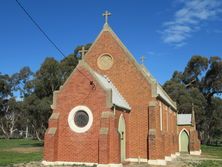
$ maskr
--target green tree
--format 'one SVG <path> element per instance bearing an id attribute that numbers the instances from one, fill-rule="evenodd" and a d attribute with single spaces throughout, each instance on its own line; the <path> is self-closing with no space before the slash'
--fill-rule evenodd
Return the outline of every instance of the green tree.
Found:
<path id="1" fill-rule="evenodd" d="M 222 129 L 221 124 L 214 122 L 219 119 L 222 123 L 222 118 L 218 116 L 219 112 L 218 108 L 215 104 L 215 95 L 221 95 L 222 91 L 222 62 L 221 58 L 217 57 L 212 57 L 208 60 L 206 57 L 198 56 L 193 56 L 188 63 L 183 72 L 175 71 L 171 79 L 164 84 L 164 88 L 171 98 L 177 102 L 178 108 L 179 113 L 191 113 L 192 103 L 195 107 L 195 110 L 197 129 L 200 133 L 201 138 L 203 143 L 211 143 L 216 136 L 221 136 L 222 134 L 218 129 Z M 218 105 L 221 100 L 220 98 L 216 99 Z M 212 103 L 212 98 L 213 100 L 214 103 Z"/>
<path id="2" fill-rule="evenodd" d="M 59 62 L 53 58 L 49 57 L 45 59 L 39 70 L 34 74 L 34 77 L 32 81 L 26 83 L 30 83 L 31 87 L 27 87 L 33 92 L 26 97 L 25 96 L 23 106 L 25 114 L 26 112 L 26 117 L 28 121 L 29 126 L 31 126 L 34 133 L 33 135 L 38 139 L 41 140 L 48 125 L 47 126 L 48 119 L 52 111 L 50 107 L 52 103 L 53 92 L 59 89 L 60 87 L 65 81 L 67 79 L 78 63 L 79 58 L 75 54 L 71 54 Z"/>
<path id="3" fill-rule="evenodd" d="M 19 131 L 19 127 L 21 126 L 21 122 L 19 121 L 21 117 L 21 110 L 20 103 L 15 100 L 15 97 L 13 97 L 13 92 L 12 94 L 13 89 L 14 81 L 9 75 L 6 75 L 0 74 L 0 131 L 6 138 L 10 138 L 14 136 L 14 132 Z"/>
<path id="4" fill-rule="evenodd" d="M 40 98 L 48 97 L 52 96 L 53 92 L 54 91 L 58 89 L 61 84 L 61 72 L 59 68 L 59 62 L 53 58 L 49 57 L 45 59 L 45 60 L 38 71 L 36 72 L 35 77 L 34 84 L 35 88 L 34 91 L 36 95 Z"/>
<path id="5" fill-rule="evenodd" d="M 11 76 L 0 74 L 0 133 L 4 133 L 8 137 L 13 136 L 9 133 L 21 130 L 26 128 L 26 138 L 28 135 L 28 128 L 31 136 L 35 137 L 40 140 L 42 139 L 47 126 L 48 119 L 51 113 L 51 109 L 50 106 L 52 103 L 53 92 L 59 89 L 60 87 L 66 80 L 77 65 L 79 60 L 82 56 L 77 52 L 84 46 L 87 51 L 90 48 L 91 44 L 87 44 L 76 47 L 73 54 L 68 55 L 67 57 L 59 61 L 51 57 L 47 57 L 42 64 L 40 68 L 37 72 L 33 73 L 29 67 L 23 67 L 19 72 L 14 74 Z M 18 91 L 21 96 L 16 97 Z"/>
<path id="6" fill-rule="evenodd" d="M 209 122 L 207 129 L 209 129 L 209 133 L 206 134 L 208 135 L 207 138 L 208 138 L 207 142 L 210 144 L 214 142 L 217 144 L 218 142 L 222 140 L 222 135 L 221 137 L 222 131 L 222 99 L 221 99 L 217 97 L 213 97 L 212 100 L 211 107 L 210 105 L 211 114 L 214 116 L 206 117 L 206 121 Z"/>
<path id="7" fill-rule="evenodd" d="M 197 55 L 196 55 L 192 57 L 185 68 L 183 74 L 182 73 L 183 83 L 184 83 L 186 87 L 194 86 L 195 87 L 199 87 L 200 85 L 202 75 L 208 68 L 208 59 L 204 57 Z"/>
<path id="8" fill-rule="evenodd" d="M 13 91 L 17 92 L 17 90 L 20 94 L 20 98 L 23 98 L 31 94 L 33 90 L 33 82 L 32 84 L 33 78 L 33 74 L 34 74 L 29 67 L 23 67 L 19 72 L 12 75 L 11 77 L 13 89 Z"/>
<path id="9" fill-rule="evenodd" d="M 60 62 L 59 67 L 61 71 L 61 83 L 63 84 L 69 76 L 73 70 L 74 70 L 78 63 L 79 57 L 78 59 L 77 55 L 73 54 L 71 54 L 69 55 Z"/>
<path id="10" fill-rule="evenodd" d="M 39 98 L 33 93 L 33 94 L 25 98 L 23 104 L 23 110 L 26 114 L 26 118 L 28 121 L 29 126 L 32 128 L 33 134 L 38 140 L 42 140 L 43 138 L 44 133 L 47 127 L 47 122 L 50 115 L 50 110 L 51 112 L 50 105 L 52 104 L 51 102 L 51 98 L 49 97 L 45 97 L 41 99 Z"/>
<path id="11" fill-rule="evenodd" d="M 211 103 L 211 98 L 215 95 L 221 95 L 222 93 L 222 59 L 218 57 L 211 57 L 209 61 L 209 67 L 208 72 L 207 70 L 205 77 L 201 80 L 203 81 L 202 85 L 202 89 L 203 93 L 208 101 L 208 103 Z"/>

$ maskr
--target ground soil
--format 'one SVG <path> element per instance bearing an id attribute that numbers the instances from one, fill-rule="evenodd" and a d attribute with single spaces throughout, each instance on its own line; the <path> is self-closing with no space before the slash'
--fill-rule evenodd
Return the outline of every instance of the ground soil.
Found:
<path id="1" fill-rule="evenodd" d="M 195 164 L 200 163 L 200 161 L 205 160 L 209 160 L 222 161 L 222 159 L 218 159 L 213 157 L 203 156 L 205 155 L 199 156 L 192 156 L 187 154 L 183 154 L 178 157 L 174 159 L 171 161 L 167 162 L 167 165 L 164 167 L 191 167 Z M 149 165 L 146 163 L 124 163 L 123 167 L 162 167 L 164 166 Z M 28 163 L 25 163 L 12 165 L 15 167 L 43 167 L 45 166 L 40 163 L 42 162 L 32 162 Z M 63 166 L 55 166 L 58 167 L 71 167 L 69 166 L 61 165 Z M 18 149 L 18 151 L 21 151 L 21 149 Z M 76 167 L 80 167 L 81 166 L 77 166 Z M 75 167 L 75 166 L 74 164 L 73 167 Z M 35 150 L 34 147 L 33 149 Z"/>
<path id="2" fill-rule="evenodd" d="M 21 153 L 30 153 L 43 151 L 41 150 L 44 148 L 40 147 L 26 147 L 28 148 L 24 147 L 16 147 L 14 148 L 6 149 L 6 151 L 11 151 Z"/>

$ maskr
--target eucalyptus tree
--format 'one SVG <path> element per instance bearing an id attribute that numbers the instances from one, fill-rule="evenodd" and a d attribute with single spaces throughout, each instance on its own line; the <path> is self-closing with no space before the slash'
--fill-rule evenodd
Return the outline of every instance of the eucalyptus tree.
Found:
<path id="1" fill-rule="evenodd" d="M 195 111 L 196 117 L 197 128 L 200 133 L 200 137 L 204 143 L 210 143 L 216 138 L 221 138 L 217 136 L 222 136 L 222 132 L 217 129 L 222 129 L 221 123 L 218 123 L 218 118 L 222 122 L 221 114 L 222 112 L 221 107 L 214 104 L 221 104 L 222 99 L 220 98 L 222 93 L 222 61 L 220 57 L 215 56 L 208 59 L 208 58 L 199 55 L 195 55 L 190 59 L 185 68 L 183 72 L 175 71 L 171 79 L 164 84 L 163 87 L 173 100 L 177 101 L 178 111 L 181 113 L 191 113 L 192 104 L 194 104 Z"/>

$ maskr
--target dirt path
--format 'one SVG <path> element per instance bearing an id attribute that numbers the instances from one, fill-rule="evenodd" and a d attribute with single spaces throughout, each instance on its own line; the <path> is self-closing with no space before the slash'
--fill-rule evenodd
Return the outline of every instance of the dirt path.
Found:
<path id="1" fill-rule="evenodd" d="M 184 154 L 180 155 L 180 156 L 176 158 L 171 161 L 167 162 L 167 165 L 165 167 L 192 167 L 196 164 L 197 164 L 201 163 L 199 162 L 205 160 L 222 161 L 222 159 L 218 159 L 214 157 L 202 156 L 195 156 L 191 155 L 193 156 L 187 154 Z M 146 164 L 148 163 L 140 163 L 142 164 L 135 163 L 131 163 L 129 164 L 125 164 L 124 167 L 162 167 L 164 166 L 151 165 Z"/>
<path id="2" fill-rule="evenodd" d="M 43 148 L 41 147 L 14 147 L 16 148 L 5 149 L 5 151 L 11 151 L 9 152 L 13 151 L 11 152 L 25 153 L 39 152 L 42 151 Z"/>

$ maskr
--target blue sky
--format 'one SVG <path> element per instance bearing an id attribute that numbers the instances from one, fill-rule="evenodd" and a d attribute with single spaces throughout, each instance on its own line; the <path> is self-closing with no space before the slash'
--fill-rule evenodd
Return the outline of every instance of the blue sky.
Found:
<path id="1" fill-rule="evenodd" d="M 120 1 L 116 0 L 49 0 L 18 0 L 22 4 L 48 35 L 59 47 L 66 55 L 72 53 L 75 47 L 82 44 L 93 42 L 101 30 L 104 23 L 104 19 L 101 14 L 107 9 L 113 14 L 109 19 L 109 24 L 122 41 L 139 62 L 141 55 L 145 56 L 145 65 L 157 80 L 162 84 L 167 80 L 171 78 L 172 73 L 176 70 L 182 71 L 187 63 L 191 56 L 197 54 L 209 57 L 212 56 L 222 56 L 222 0 L 124 0 Z M 15 0 L 0 0 L 0 7 L 0 72 L 10 74 L 17 72 L 24 66 L 28 66 L 35 72 L 47 56 L 50 56 L 60 60 L 64 58 L 45 38 L 29 19 L 17 4 Z"/>

